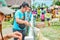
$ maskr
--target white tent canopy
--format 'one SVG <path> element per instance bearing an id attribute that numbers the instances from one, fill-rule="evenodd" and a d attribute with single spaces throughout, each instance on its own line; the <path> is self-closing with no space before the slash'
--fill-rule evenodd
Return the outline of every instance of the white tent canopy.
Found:
<path id="1" fill-rule="evenodd" d="M 7 7 L 0 7 L 0 11 L 3 13 L 5 14 L 3 15 L 7 15 L 12 13 L 16 11 L 14 10 L 13 10 Z"/>

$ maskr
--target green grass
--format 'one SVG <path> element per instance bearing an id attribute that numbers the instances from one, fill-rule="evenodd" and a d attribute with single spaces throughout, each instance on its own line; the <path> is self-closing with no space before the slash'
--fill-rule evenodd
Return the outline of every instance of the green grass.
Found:
<path id="1" fill-rule="evenodd" d="M 4 21 L 2 24 L 3 29 L 9 27 L 11 27 L 11 25 L 10 21 Z"/>
<path id="2" fill-rule="evenodd" d="M 42 31 L 42 33 L 43 35 L 51 40 L 60 40 L 60 27 L 55 26 L 53 27 L 46 27 L 41 29 Z"/>
<path id="3" fill-rule="evenodd" d="M 52 40 L 60 40 L 60 25 L 54 24 L 56 25 L 51 25 L 49 28 L 47 23 L 49 22 L 45 21 L 46 27 L 44 28 L 40 28 L 40 30 L 41 30 L 43 35 L 49 39 Z M 41 22 L 41 20 L 40 19 L 36 19 L 39 20 L 36 22 Z M 59 24 L 59 23 L 58 22 L 58 24 Z"/>
<path id="4" fill-rule="evenodd" d="M 60 26 L 55 24 L 56 25 L 51 25 L 50 28 L 47 24 L 47 21 L 45 21 L 45 22 L 47 26 L 47 27 L 41 29 L 42 31 L 42 33 L 43 35 L 51 40 L 60 40 Z"/>

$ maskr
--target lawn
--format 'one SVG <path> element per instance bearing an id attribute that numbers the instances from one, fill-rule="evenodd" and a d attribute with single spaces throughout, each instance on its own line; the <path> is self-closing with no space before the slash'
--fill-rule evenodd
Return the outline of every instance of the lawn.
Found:
<path id="1" fill-rule="evenodd" d="M 51 40 L 60 40 L 60 26 L 56 27 L 58 26 L 53 26 L 49 27 L 41 28 L 42 33 L 43 35 Z"/>
<path id="2" fill-rule="evenodd" d="M 10 21 L 3 21 L 2 25 L 3 29 L 9 27 L 11 27 L 12 26 Z"/>
<path id="3" fill-rule="evenodd" d="M 47 21 L 45 21 L 46 25 L 46 27 L 42 28 L 40 28 L 41 31 L 44 36 L 51 40 L 60 40 L 60 22 L 59 24 L 59 25 L 54 24 L 56 25 L 51 25 L 50 28 L 47 24 Z M 41 22 L 41 20 L 39 18 L 37 22 Z"/>

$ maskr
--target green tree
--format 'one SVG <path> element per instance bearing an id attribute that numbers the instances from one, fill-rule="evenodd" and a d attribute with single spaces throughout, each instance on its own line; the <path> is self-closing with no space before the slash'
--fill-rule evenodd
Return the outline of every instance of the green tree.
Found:
<path id="1" fill-rule="evenodd" d="M 35 6 L 33 4 L 32 8 L 35 9 Z"/>
<path id="2" fill-rule="evenodd" d="M 6 1 L 4 0 L 0 0 L 0 1 L 2 4 L 2 6 L 7 6 Z"/>
<path id="3" fill-rule="evenodd" d="M 58 1 L 54 4 L 60 6 L 60 1 Z"/>

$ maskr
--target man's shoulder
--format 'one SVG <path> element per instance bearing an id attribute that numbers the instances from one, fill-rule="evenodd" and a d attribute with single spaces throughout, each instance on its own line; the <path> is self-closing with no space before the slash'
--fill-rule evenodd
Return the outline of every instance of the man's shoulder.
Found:
<path id="1" fill-rule="evenodd" d="M 19 10 L 17 10 L 15 14 L 21 14 L 23 13 Z"/>
<path id="2" fill-rule="evenodd" d="M 18 12 L 22 12 L 19 10 L 15 11 Z"/>

